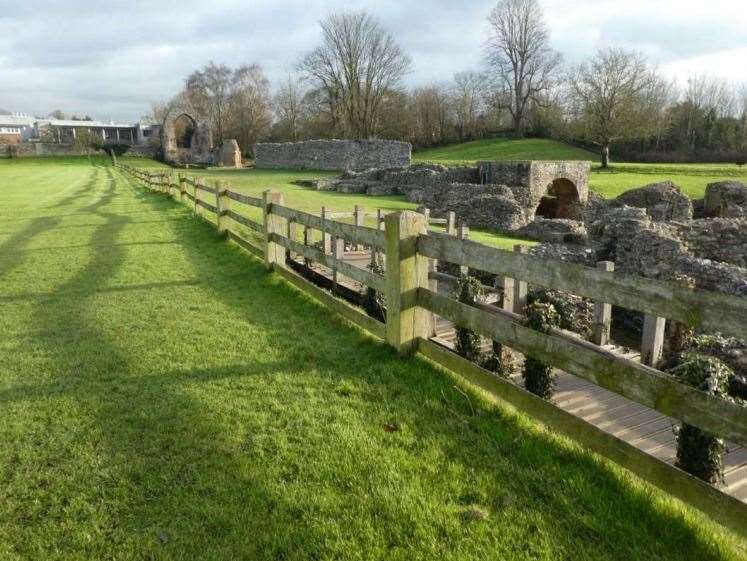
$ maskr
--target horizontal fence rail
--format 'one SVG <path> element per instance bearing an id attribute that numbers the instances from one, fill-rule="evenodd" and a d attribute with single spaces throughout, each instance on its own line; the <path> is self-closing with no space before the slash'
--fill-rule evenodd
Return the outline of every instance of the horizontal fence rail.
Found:
<path id="1" fill-rule="evenodd" d="M 556 330 L 547 335 L 527 327 L 520 316 L 498 308 L 489 311 L 464 304 L 421 287 L 418 291 L 418 303 L 427 309 L 464 327 L 559 368 L 670 416 L 728 438 L 743 445 L 747 445 L 747 411 L 744 407 L 708 394 L 683 384 L 653 368 L 641 364 L 584 340 L 567 332 Z"/>
<path id="2" fill-rule="evenodd" d="M 315 215 L 292 209 L 280 205 L 274 204 L 270 208 L 270 212 L 293 222 L 307 226 L 353 242 L 370 246 L 380 249 L 384 249 L 385 245 L 385 235 L 383 231 L 363 226 L 358 226 L 326 219 Z"/>
<path id="3" fill-rule="evenodd" d="M 466 239 L 469 232 L 464 225 L 458 226 L 454 212 L 441 219 L 411 212 L 367 213 L 357 206 L 353 212 L 333 212 L 323 209 L 320 216 L 285 206 L 283 194 L 267 191 L 261 199 L 230 190 L 222 181 L 211 187 L 194 178 L 141 170 L 117 163 L 117 168 L 152 188 L 189 203 L 196 215 L 213 215 L 217 228 L 291 283 L 314 296 L 343 317 L 383 339 L 404 354 L 418 352 L 487 389 L 497 397 L 537 416 L 541 421 L 615 461 L 668 492 L 702 510 L 743 535 L 747 535 L 747 507 L 738 500 L 545 401 L 534 396 L 515 383 L 501 379 L 430 340 L 436 316 L 597 385 L 668 416 L 710 432 L 732 442 L 747 446 L 747 408 L 737 403 L 716 397 L 679 382 L 675 377 L 602 346 L 606 338 L 595 334 L 592 342 L 560 328 L 544 333 L 531 329 L 522 313 L 529 285 L 560 290 L 594 300 L 598 322 L 608 322 L 611 305 L 647 313 L 644 331 L 651 329 L 661 339 L 666 318 L 703 330 L 744 337 L 747 320 L 747 299 L 688 288 L 657 280 L 616 274 L 612 263 L 604 262 L 597 268 L 533 257 L 520 245 L 512 252 L 489 247 Z M 330 269 L 335 287 L 339 274 L 386 296 L 386 323 L 381 323 L 293 271 L 292 264 L 310 269 L 312 262 Z M 483 303 L 468 306 L 437 290 L 438 283 L 451 288 L 460 278 L 437 270 L 436 262 L 452 263 L 463 274 L 479 270 L 502 278 L 501 288 L 485 287 L 493 296 L 502 295 L 500 306 Z M 345 262 L 346 246 L 354 251 L 370 250 L 372 259 L 384 257 L 384 275 Z M 253 220 L 230 208 L 234 203 L 262 210 L 262 221 Z M 232 222 L 243 226 L 260 235 L 262 241 L 250 240 L 230 227 Z M 446 234 L 426 231 L 429 224 L 445 225 Z M 377 228 L 363 226 L 365 216 L 375 217 Z M 322 235 L 318 244 L 312 243 L 312 231 Z M 338 221 L 334 218 L 353 218 L 353 224 Z"/>
<path id="4" fill-rule="evenodd" d="M 685 288 L 669 283 L 636 276 L 624 276 L 576 264 L 553 260 L 550 265 L 546 259 L 485 246 L 468 240 L 460 240 L 443 234 L 431 233 L 418 239 L 418 250 L 428 257 L 455 263 L 486 272 L 521 279 L 540 286 L 557 289 L 631 309 L 681 321 L 689 326 L 714 331 L 718 331 L 742 338 L 746 336 L 747 301 L 743 298 Z"/>

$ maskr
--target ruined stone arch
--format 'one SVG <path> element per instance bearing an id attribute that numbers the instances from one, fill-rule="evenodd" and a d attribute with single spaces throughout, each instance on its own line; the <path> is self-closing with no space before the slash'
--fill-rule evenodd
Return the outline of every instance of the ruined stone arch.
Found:
<path id="1" fill-rule="evenodd" d="M 186 113 L 182 113 L 173 120 L 175 148 L 188 149 L 192 147 L 197 130 L 197 122 L 193 117 Z"/>
<path id="2" fill-rule="evenodd" d="M 197 117 L 195 112 L 188 107 L 177 105 L 171 109 L 163 124 L 162 142 L 165 161 L 174 164 L 207 164 L 212 162 L 213 148 L 212 136 L 209 125 Z"/>
<path id="3" fill-rule="evenodd" d="M 547 187 L 544 194 L 540 199 L 535 211 L 535 216 L 544 218 L 559 219 L 569 219 L 576 220 L 580 219 L 581 209 L 581 199 L 579 191 L 575 183 L 570 179 L 563 177 L 559 177 L 552 180 Z"/>

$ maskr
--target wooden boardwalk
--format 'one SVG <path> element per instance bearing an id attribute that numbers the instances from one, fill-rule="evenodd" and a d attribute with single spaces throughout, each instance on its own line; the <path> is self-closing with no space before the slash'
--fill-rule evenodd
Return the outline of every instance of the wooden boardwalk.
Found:
<path id="1" fill-rule="evenodd" d="M 678 423 L 658 412 L 580 378 L 558 371 L 555 394 L 552 400 L 558 407 L 633 445 L 651 455 L 669 463 L 674 463 L 676 445 L 673 428 Z M 747 447 L 729 444 L 724 460 L 725 468 L 725 482 L 722 488 L 725 492 L 747 503 Z M 455 336 L 454 325 L 439 316 L 436 322 L 434 341 L 453 350 Z M 344 261 L 365 269 L 372 260 L 368 251 L 345 251 Z M 361 285 L 350 279 L 339 276 L 339 283 L 349 289 L 360 290 Z M 312 264 L 315 271 L 331 279 L 333 273 L 324 266 Z M 512 380 L 521 386 L 521 375 L 517 373 Z M 639 359 L 638 352 L 628 352 L 628 358 Z M 486 349 L 491 344 L 485 340 Z"/>

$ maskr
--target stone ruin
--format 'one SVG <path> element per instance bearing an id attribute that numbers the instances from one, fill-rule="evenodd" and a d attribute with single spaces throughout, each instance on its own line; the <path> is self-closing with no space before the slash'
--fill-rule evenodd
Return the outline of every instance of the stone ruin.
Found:
<path id="1" fill-rule="evenodd" d="M 432 217 L 442 217 L 452 210 L 470 227 L 514 231 L 531 223 L 537 215 L 549 218 L 579 219 L 588 199 L 588 186 L 589 162 L 562 162 L 514 161 L 510 162 L 481 162 L 475 166 L 448 167 L 437 164 L 417 164 L 407 167 L 373 169 L 360 172 L 346 171 L 338 178 L 317 180 L 307 184 L 317 189 L 373 195 L 404 195 L 410 201 L 430 209 Z"/>
<path id="2" fill-rule="evenodd" d="M 220 147 L 216 151 L 214 159 L 215 164 L 221 167 L 242 168 L 242 158 L 239 146 L 235 139 L 231 139 L 229 140 L 224 140 Z"/>
<path id="3" fill-rule="evenodd" d="M 600 260 L 613 260 L 620 274 L 634 274 L 661 279 L 689 277 L 696 287 L 747 296 L 747 186 L 729 180 L 708 185 L 704 199 L 692 201 L 672 182 L 661 182 L 628 191 L 613 200 L 606 200 L 588 189 L 589 162 L 506 161 L 502 162 L 480 162 L 475 166 L 448 167 L 436 164 L 417 164 L 412 166 L 344 172 L 340 177 L 310 181 L 305 184 L 317 189 L 373 195 L 402 195 L 430 211 L 432 217 L 442 217 L 452 210 L 469 227 L 495 230 L 543 242 L 532 251 L 543 256 L 580 262 L 593 266 Z"/>
<path id="4" fill-rule="evenodd" d="M 338 171 L 351 170 L 365 170 L 373 168 L 389 168 L 410 166 L 412 147 L 410 143 L 398 141 L 373 139 L 374 140 L 313 140 L 298 142 L 276 143 L 259 143 L 254 146 L 255 167 L 262 169 L 301 169 Z"/>
<path id="5" fill-rule="evenodd" d="M 167 163 L 175 165 L 183 165 L 192 164 L 205 165 L 213 163 L 213 145 L 212 134 L 207 123 L 198 120 L 186 109 L 172 111 L 171 116 L 165 120 L 162 130 L 163 157 Z"/>
<path id="6" fill-rule="evenodd" d="M 178 166 L 195 165 L 201 166 L 214 165 L 225 167 L 241 168 L 243 164 L 240 147 L 235 139 L 224 140 L 219 147 L 214 147 L 212 136 L 208 123 L 195 118 L 188 107 L 179 107 L 172 111 L 171 115 L 164 123 L 162 130 L 163 157 L 167 163 Z"/>
<path id="7" fill-rule="evenodd" d="M 696 288 L 747 296 L 747 186 L 737 182 L 721 182 L 707 185 L 705 199 L 692 201 L 671 181 L 664 181 L 629 191 L 612 200 L 605 200 L 597 196 L 592 197 L 583 214 L 583 235 L 574 239 L 575 246 L 568 245 L 568 240 L 549 240 L 532 250 L 539 255 L 593 265 L 598 260 L 614 260 L 616 270 L 622 274 L 633 274 L 664 280 L 688 278 Z"/>

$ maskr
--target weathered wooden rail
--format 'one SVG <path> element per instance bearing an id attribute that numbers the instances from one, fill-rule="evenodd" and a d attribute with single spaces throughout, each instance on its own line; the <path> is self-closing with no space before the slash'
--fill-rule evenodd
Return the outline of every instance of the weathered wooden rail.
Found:
<path id="1" fill-rule="evenodd" d="M 615 274 L 608 263 L 595 268 L 535 258 L 519 248 L 513 252 L 488 247 L 465 239 L 466 229 L 458 236 L 453 214 L 445 220 L 447 235 L 428 231 L 429 217 L 412 212 L 377 213 L 376 228 L 363 226 L 365 214 L 356 207 L 352 224 L 336 221 L 332 217 L 348 217 L 322 210 L 321 217 L 287 207 L 281 193 L 266 191 L 261 199 L 232 191 L 220 181 L 213 188 L 193 179 L 149 172 L 118 164 L 119 169 L 154 189 L 191 204 L 195 213 L 213 219 L 218 229 L 249 251 L 263 258 L 265 265 L 298 287 L 310 293 L 345 318 L 380 337 L 404 355 L 419 353 L 476 384 L 497 398 L 531 414 L 557 432 L 564 433 L 742 534 L 747 536 L 747 505 L 736 499 L 612 435 L 468 361 L 431 340 L 436 315 L 482 335 L 680 421 L 694 425 L 741 445 L 747 445 L 747 407 L 693 389 L 654 367 L 666 318 L 697 328 L 745 337 L 747 329 L 747 303 L 744 298 L 695 290 L 659 281 Z M 528 284 L 558 289 L 596 300 L 594 343 L 558 328 L 547 335 L 529 328 L 522 313 Z M 357 308 L 326 292 L 289 268 L 287 260 L 293 253 L 330 269 L 334 279 L 338 274 L 385 293 L 387 306 L 386 323 L 377 322 Z M 436 282 L 449 282 L 449 276 L 434 270 L 436 260 L 500 276 L 505 297 L 500 304 L 465 305 L 437 290 Z M 647 364 L 642 364 L 599 344 L 608 340 L 610 304 L 644 312 L 647 318 L 642 348 Z M 344 262 L 345 243 L 366 248 L 385 257 L 384 276 Z M 230 207 L 234 203 L 262 211 L 262 223 L 247 217 Z M 311 244 L 310 231 L 321 233 L 320 245 Z"/>

